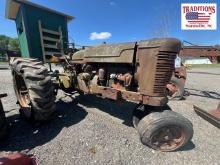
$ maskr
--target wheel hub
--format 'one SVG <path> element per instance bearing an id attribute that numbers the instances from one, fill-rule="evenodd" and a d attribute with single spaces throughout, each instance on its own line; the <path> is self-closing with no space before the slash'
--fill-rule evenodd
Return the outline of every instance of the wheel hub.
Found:
<path id="1" fill-rule="evenodd" d="M 15 71 L 14 74 L 15 87 L 15 92 L 17 96 L 18 101 L 21 107 L 22 112 L 26 114 L 24 115 L 30 117 L 31 115 L 30 96 L 29 98 L 28 90 L 22 77 L 23 76 L 18 75 Z"/>
<path id="2" fill-rule="evenodd" d="M 151 139 L 151 143 L 153 144 L 155 148 L 160 150 L 163 151 L 169 151 L 177 149 L 177 148 L 183 144 L 185 137 L 183 132 L 181 128 L 176 126 L 165 126 L 167 127 L 163 127 L 155 132 L 152 137 Z"/>

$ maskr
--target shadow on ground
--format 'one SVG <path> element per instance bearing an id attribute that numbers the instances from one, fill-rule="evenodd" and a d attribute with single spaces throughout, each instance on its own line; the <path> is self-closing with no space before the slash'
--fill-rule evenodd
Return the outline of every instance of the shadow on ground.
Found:
<path id="1" fill-rule="evenodd" d="M 188 71 L 187 73 L 199 74 L 203 74 L 214 75 L 220 75 L 220 74 L 216 73 L 202 72 L 200 72 L 196 71 L 198 72 L 194 71 Z"/>
<path id="2" fill-rule="evenodd" d="M 187 151 L 191 150 L 195 148 L 195 144 L 191 141 L 189 141 L 186 145 L 178 150 L 176 151 Z"/>
<path id="3" fill-rule="evenodd" d="M 29 150 L 37 146 L 42 145 L 48 142 L 57 136 L 62 129 L 62 128 L 71 126 L 72 125 L 76 124 L 83 120 L 87 115 L 87 112 L 82 108 L 78 106 L 73 102 L 67 102 L 67 103 L 60 100 L 56 103 L 57 105 L 57 113 L 55 119 L 52 120 L 37 127 L 34 127 L 30 125 L 27 121 L 21 120 L 18 114 L 13 116 L 11 116 L 7 119 L 10 124 L 9 136 L 6 140 L 6 141 L 0 143 L 0 151 L 14 151 Z"/>
<path id="4" fill-rule="evenodd" d="M 117 101 L 106 99 L 101 98 L 94 95 L 80 95 L 75 98 L 76 100 L 74 101 L 76 101 L 84 106 L 91 108 L 96 108 L 101 111 L 102 111 L 122 120 L 123 120 L 123 124 L 124 124 L 130 127 L 133 127 L 132 120 L 132 113 L 133 109 L 137 106 L 137 104 L 129 102 L 121 101 Z"/>
<path id="5" fill-rule="evenodd" d="M 82 106 L 76 105 L 79 103 L 84 106 L 92 108 L 96 108 L 100 110 L 118 118 L 124 120 L 123 124 L 128 126 L 132 126 L 132 110 L 137 105 L 133 103 L 119 102 L 113 101 L 97 97 L 93 95 L 81 95 L 76 98 L 72 97 L 73 101 L 66 102 L 62 101 L 66 96 L 62 97 L 56 102 L 57 108 L 57 113 L 55 119 L 36 127 L 32 125 L 28 122 L 24 120 L 21 120 L 19 115 L 17 114 L 8 117 L 7 119 L 10 124 L 9 132 L 9 137 L 4 141 L 0 143 L 0 151 L 14 151 L 29 150 L 33 148 L 44 144 L 50 141 L 57 136 L 64 127 L 68 127 L 78 123 L 84 119 L 88 114 Z M 70 95 L 67 96 L 70 97 Z"/>
<path id="6" fill-rule="evenodd" d="M 200 90 L 189 88 L 185 88 L 189 94 L 190 95 L 198 96 L 203 97 L 214 99 L 215 99 L 219 100 L 220 98 L 220 94 L 216 92 L 212 91 Z"/>
<path id="7" fill-rule="evenodd" d="M 122 120 L 123 120 L 123 124 L 133 128 L 132 119 L 132 112 L 137 104 L 133 103 L 113 101 L 106 99 L 100 98 L 93 95 L 81 95 L 74 97 L 67 95 L 58 100 L 57 105 L 57 113 L 56 118 L 49 122 L 44 124 L 37 127 L 33 127 L 26 121 L 20 119 L 19 115 L 9 116 L 8 120 L 10 124 L 10 134 L 6 141 L 0 143 L 0 151 L 19 151 L 26 150 L 27 152 L 33 148 L 44 144 L 50 141 L 56 137 L 64 127 L 68 127 L 78 123 L 84 119 L 87 116 L 88 112 L 86 112 L 83 106 L 90 108 L 97 108 L 98 110 L 93 111 L 102 111 Z M 187 151 L 196 147 L 191 141 L 186 146 L 178 151 Z M 66 97 L 66 96 L 71 97 L 72 101 L 67 102 L 63 102 L 62 99 Z"/>

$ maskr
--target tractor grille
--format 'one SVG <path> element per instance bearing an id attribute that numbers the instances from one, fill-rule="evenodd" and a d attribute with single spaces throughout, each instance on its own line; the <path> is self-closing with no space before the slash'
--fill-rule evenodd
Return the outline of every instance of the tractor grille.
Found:
<path id="1" fill-rule="evenodd" d="M 174 61 L 176 57 L 177 52 L 159 51 L 157 60 L 156 71 L 154 87 L 154 94 L 156 94 L 158 96 L 164 96 L 166 87 L 166 85 L 170 80 L 171 77 L 174 70 Z"/>

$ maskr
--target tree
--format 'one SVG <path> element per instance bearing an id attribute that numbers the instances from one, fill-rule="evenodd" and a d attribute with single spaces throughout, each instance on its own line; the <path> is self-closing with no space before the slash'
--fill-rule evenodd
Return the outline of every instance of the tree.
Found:
<path id="1" fill-rule="evenodd" d="M 6 52 L 8 50 L 14 50 L 18 51 L 20 50 L 19 47 L 19 43 L 18 38 L 12 38 L 4 35 L 0 35 L 0 60 L 5 58 Z"/>
<path id="2" fill-rule="evenodd" d="M 9 41 L 9 49 L 12 50 L 19 50 L 19 42 L 17 38 L 11 38 Z"/>
<path id="3" fill-rule="evenodd" d="M 8 49 L 9 41 L 9 37 L 8 37 L 4 35 L 0 35 L 0 49 L 7 50 Z"/>
<path id="4" fill-rule="evenodd" d="M 1 49 L 12 50 L 19 50 L 19 43 L 18 38 L 12 38 L 4 35 L 0 35 L 0 47 Z"/>

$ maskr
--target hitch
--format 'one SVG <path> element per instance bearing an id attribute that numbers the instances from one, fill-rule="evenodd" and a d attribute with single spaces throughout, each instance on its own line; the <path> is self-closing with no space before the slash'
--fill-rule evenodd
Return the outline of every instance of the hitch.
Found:
<path id="1" fill-rule="evenodd" d="M 217 108 L 218 109 L 212 110 L 208 112 L 194 105 L 193 108 L 194 106 L 194 111 L 201 117 L 218 128 L 220 128 L 220 102 Z"/>

